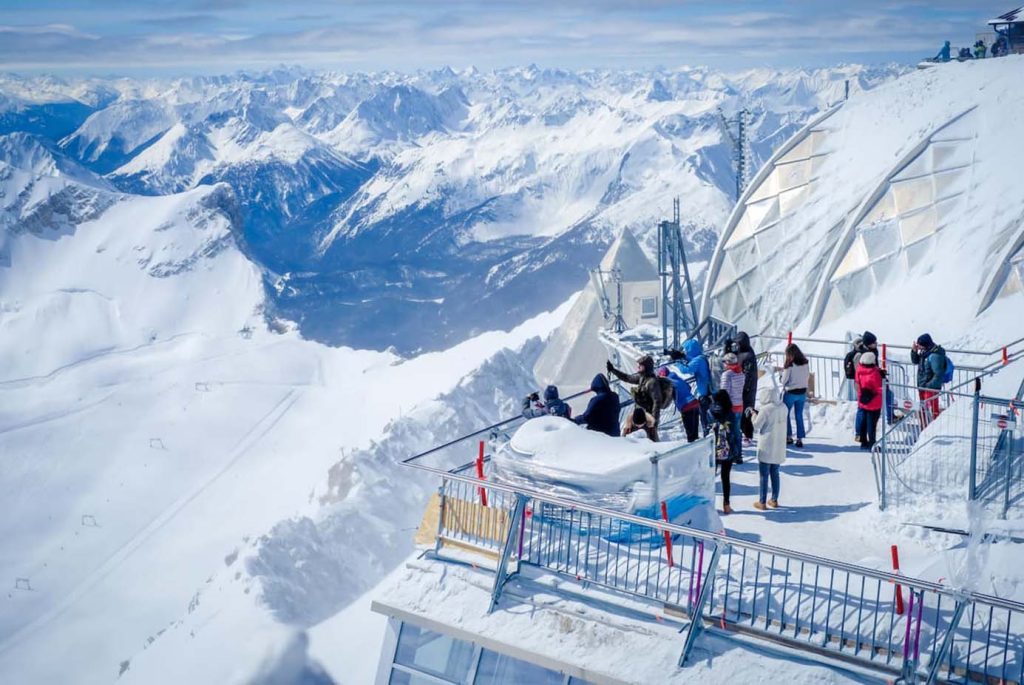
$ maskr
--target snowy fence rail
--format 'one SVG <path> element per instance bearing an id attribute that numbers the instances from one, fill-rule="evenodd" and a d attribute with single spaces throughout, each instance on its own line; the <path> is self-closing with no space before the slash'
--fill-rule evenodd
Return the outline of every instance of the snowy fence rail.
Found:
<path id="1" fill-rule="evenodd" d="M 679 665 L 685 661 L 701 628 L 710 626 L 898 674 L 904 678 L 962 683 L 983 682 L 1024 683 L 1024 604 L 881 571 L 600 508 L 506 485 L 484 484 L 474 478 L 426 468 L 442 477 L 442 506 L 478 522 L 471 543 L 498 558 L 491 607 L 496 606 L 506 581 L 527 566 L 577 582 L 649 601 L 669 612 L 690 617 Z M 441 514 L 436 552 L 440 552 L 442 539 L 452 539 L 455 516 Z"/>

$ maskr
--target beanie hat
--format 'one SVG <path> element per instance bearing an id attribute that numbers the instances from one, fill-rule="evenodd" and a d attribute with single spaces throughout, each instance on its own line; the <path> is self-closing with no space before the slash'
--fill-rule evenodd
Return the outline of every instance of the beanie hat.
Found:
<path id="1" fill-rule="evenodd" d="M 654 367 L 654 363 L 653 358 L 649 355 L 645 355 L 638 360 L 638 365 L 642 367 L 646 373 L 653 373 Z"/>
<path id="2" fill-rule="evenodd" d="M 731 352 L 724 355 L 723 360 L 724 365 L 734 365 L 738 363 L 738 356 L 734 353 Z"/>
<path id="3" fill-rule="evenodd" d="M 667 377 L 669 372 L 667 368 L 665 367 L 660 367 L 657 372 L 657 375 L 661 377 Z"/>
<path id="4" fill-rule="evenodd" d="M 872 352 L 867 352 L 860 356 L 860 362 L 862 365 L 871 366 L 875 365 L 877 360 L 876 355 Z"/>
<path id="5" fill-rule="evenodd" d="M 934 346 L 934 342 L 929 333 L 924 333 L 917 338 L 917 344 L 925 348 L 930 348 Z"/>
<path id="6" fill-rule="evenodd" d="M 544 399 L 548 401 L 558 399 L 558 388 L 554 385 L 550 385 L 545 388 L 544 394 Z"/>
<path id="7" fill-rule="evenodd" d="M 869 331 L 865 331 L 861 337 L 862 343 L 866 346 L 877 344 L 877 337 L 873 333 Z"/>

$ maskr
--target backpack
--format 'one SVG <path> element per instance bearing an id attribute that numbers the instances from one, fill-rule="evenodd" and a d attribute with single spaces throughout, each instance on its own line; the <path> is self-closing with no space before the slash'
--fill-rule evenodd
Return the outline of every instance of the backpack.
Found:
<path id="1" fill-rule="evenodd" d="M 709 395 L 713 395 L 720 389 L 721 375 L 723 370 L 721 360 L 721 356 L 714 357 L 714 364 L 709 356 L 704 356 L 708 365 L 709 375 Z"/>
<path id="2" fill-rule="evenodd" d="M 662 400 L 660 407 L 661 411 L 667 409 L 674 404 L 674 386 L 668 378 L 655 375 L 654 379 L 659 385 L 661 390 Z M 654 407 L 653 399 L 648 391 L 644 387 L 646 380 L 633 388 L 632 392 L 634 400 L 637 405 L 646 409 Z"/>
<path id="3" fill-rule="evenodd" d="M 560 399 L 556 399 L 546 404 L 545 409 L 548 414 L 554 416 L 565 418 L 571 418 L 571 410 L 568 404 Z"/>
<path id="4" fill-rule="evenodd" d="M 845 356 L 843 364 L 844 366 L 845 377 L 850 380 L 854 380 L 856 373 L 856 366 L 854 360 L 858 350 L 852 350 Z"/>
<path id="5" fill-rule="evenodd" d="M 942 380 L 943 384 L 949 383 L 953 380 L 955 367 L 951 359 L 945 354 L 943 354 L 945 364 L 943 376 Z"/>

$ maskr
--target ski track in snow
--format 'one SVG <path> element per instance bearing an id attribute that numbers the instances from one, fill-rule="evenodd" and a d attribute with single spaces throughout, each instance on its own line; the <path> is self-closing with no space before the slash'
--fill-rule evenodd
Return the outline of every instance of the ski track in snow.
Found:
<path id="1" fill-rule="evenodd" d="M 24 421 L 6 426 L 0 427 L 0 435 L 36 426 L 53 421 L 59 420 L 80 414 L 102 404 L 115 394 L 115 391 L 111 391 L 99 399 L 68 409 L 55 411 Z"/>
<path id="2" fill-rule="evenodd" d="M 46 384 L 64 373 L 92 363 L 102 361 L 110 358 L 130 354 L 148 348 L 162 346 L 186 337 L 195 337 L 205 335 L 200 332 L 184 332 L 166 338 L 145 343 L 129 348 L 118 348 L 114 347 L 106 348 L 59 367 L 45 374 L 4 380 L 0 381 L 0 388 L 18 388 L 37 383 Z"/>
<path id="3" fill-rule="evenodd" d="M 90 590 L 102 581 L 127 560 L 148 540 L 176 518 L 181 511 L 200 496 L 211 486 L 235 467 L 253 445 L 257 443 L 278 424 L 300 397 L 299 389 L 292 388 L 240 438 L 227 461 L 216 474 L 155 517 L 137 533 L 124 543 L 100 566 L 75 587 L 57 606 L 14 633 L 0 644 L 0 654 L 4 654 L 68 611 Z"/>

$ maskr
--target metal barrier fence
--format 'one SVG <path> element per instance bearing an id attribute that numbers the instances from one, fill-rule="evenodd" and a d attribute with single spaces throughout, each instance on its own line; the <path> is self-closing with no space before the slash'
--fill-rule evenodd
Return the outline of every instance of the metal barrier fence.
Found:
<path id="1" fill-rule="evenodd" d="M 1024 443 L 1018 431 L 1020 410 L 1013 400 L 988 397 L 980 394 L 980 382 L 973 394 L 955 390 L 941 390 L 932 399 L 920 400 L 919 388 L 887 383 L 897 396 L 907 398 L 896 403 L 891 412 L 883 412 L 882 436 L 872 451 L 881 508 L 906 505 L 922 495 L 930 497 L 977 500 L 996 507 L 1004 518 L 1010 507 L 1024 502 Z"/>
<path id="2" fill-rule="evenodd" d="M 498 558 L 490 609 L 496 608 L 506 582 L 526 565 L 591 586 L 647 600 L 690 617 L 679 662 L 683 666 L 700 631 L 707 624 L 901 676 L 903 681 L 994 682 L 1020 684 L 1024 679 L 1024 604 L 828 559 L 617 512 L 509 486 L 484 483 L 462 475 L 426 468 L 442 478 L 437 553 L 445 540 L 459 540 Z M 480 529 L 473 536 L 452 528 L 468 521 L 479 521 Z M 496 508 L 500 513 L 469 512 Z"/>

